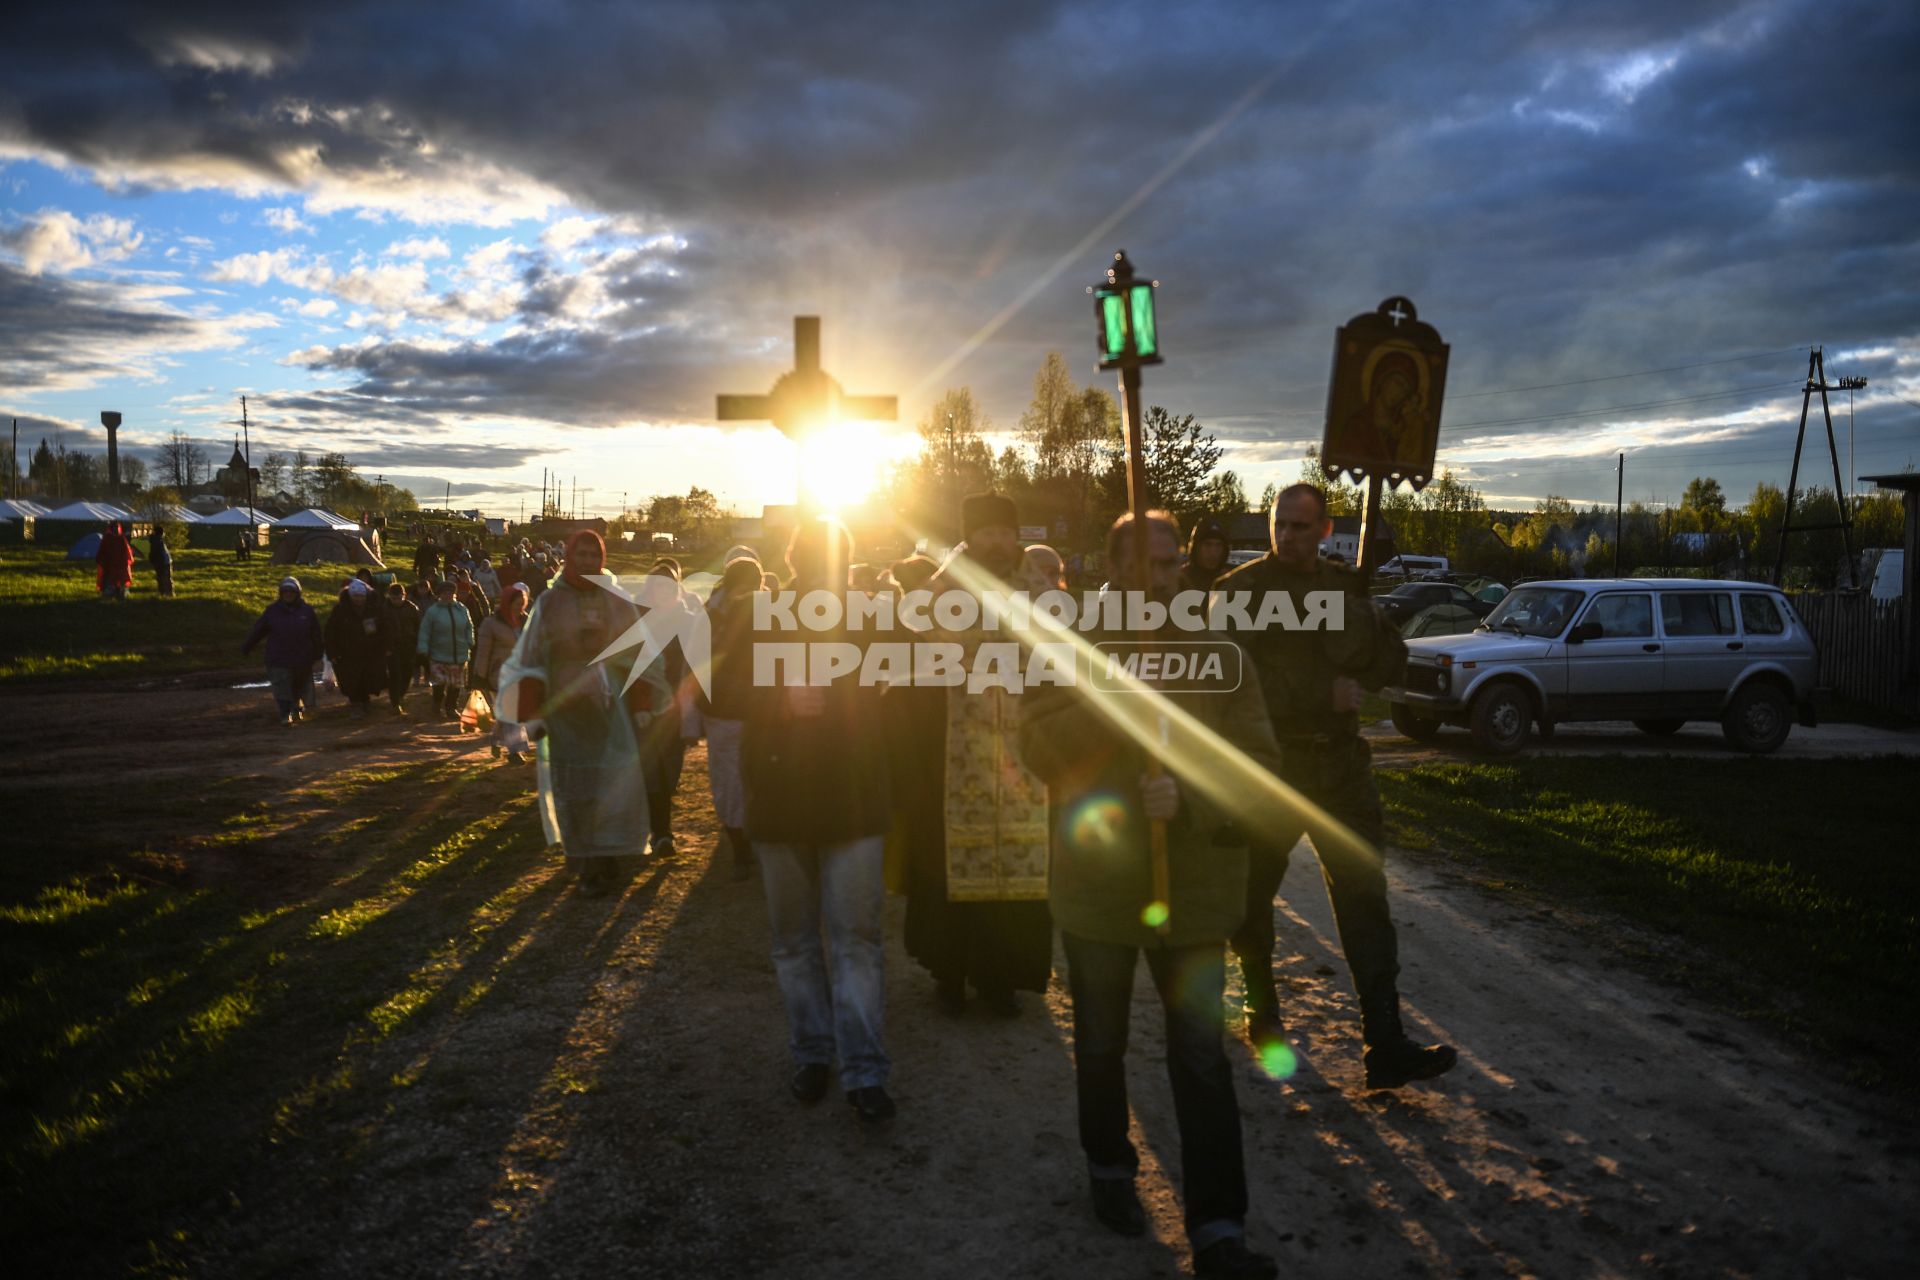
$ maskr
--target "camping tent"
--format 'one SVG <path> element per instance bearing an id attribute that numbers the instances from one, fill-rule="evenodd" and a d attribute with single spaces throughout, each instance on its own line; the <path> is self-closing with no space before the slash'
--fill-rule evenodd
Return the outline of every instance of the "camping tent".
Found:
<path id="1" fill-rule="evenodd" d="M 50 514 L 50 508 L 28 499 L 0 499 L 0 518 L 4 518 L 17 520 L 23 517 L 42 517 Z"/>
<path id="2" fill-rule="evenodd" d="M 350 532 L 325 529 L 290 530 L 276 544 L 271 561 L 276 564 L 306 564 L 331 563 L 384 566 L 364 540 Z"/>
<path id="3" fill-rule="evenodd" d="M 103 535 L 97 531 L 81 537 L 70 547 L 66 559 L 91 562 L 95 560 Z"/>
<path id="4" fill-rule="evenodd" d="M 36 519 L 35 541 L 55 544 L 79 538 L 89 533 L 102 532 L 109 525 L 117 523 L 127 526 L 128 534 L 144 535 L 147 531 L 129 511 L 111 504 L 84 502 L 75 502 L 62 507 Z"/>
<path id="5" fill-rule="evenodd" d="M 267 516 L 257 508 L 231 507 L 212 514 L 202 516 L 187 527 L 187 544 L 193 547 L 212 547 L 230 551 L 234 549 L 236 536 L 250 527 L 255 530 L 254 541 L 258 545 L 268 523 Z"/>
<path id="6" fill-rule="evenodd" d="M 100 523 L 123 522 L 133 519 L 133 513 L 114 504 L 77 501 L 45 513 L 44 518 L 50 521 L 83 521 Z"/>
<path id="7" fill-rule="evenodd" d="M 186 525 L 199 522 L 203 517 L 188 508 L 177 504 L 158 503 L 150 505 L 135 513 L 135 518 L 149 523 Z"/>
<path id="8" fill-rule="evenodd" d="M 276 531 L 299 530 L 327 530 L 357 535 L 362 527 L 358 523 L 323 508 L 308 508 L 273 522 L 271 527 Z"/>

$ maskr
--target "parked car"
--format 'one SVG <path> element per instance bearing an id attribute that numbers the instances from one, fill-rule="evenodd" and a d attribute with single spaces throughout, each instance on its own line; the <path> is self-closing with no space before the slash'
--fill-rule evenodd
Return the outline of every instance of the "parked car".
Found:
<path id="1" fill-rule="evenodd" d="M 1547 580 L 1518 586 L 1499 603 L 1471 635 L 1411 639 L 1404 682 L 1383 690 L 1396 728 L 1414 740 L 1431 740 L 1445 724 L 1467 727 L 1479 748 L 1496 755 L 1518 751 L 1535 723 L 1546 736 L 1558 722 L 1628 720 L 1648 734 L 1670 735 L 1692 720 L 1718 720 L 1731 746 L 1750 753 L 1772 752 L 1784 742 L 1795 720 L 1810 727 L 1818 722 L 1811 703 L 1818 658 L 1811 635 L 1778 588 L 1733 580 Z"/>
<path id="2" fill-rule="evenodd" d="M 1375 570 L 1375 580 L 1412 580 L 1430 572 L 1447 573 L 1450 569 L 1450 560 L 1445 556 L 1396 555 L 1383 563 Z"/>
<path id="3" fill-rule="evenodd" d="M 1451 605 L 1470 610 L 1478 618 L 1484 618 L 1496 607 L 1493 603 L 1481 600 L 1455 583 L 1418 581 L 1401 584 L 1386 595 L 1374 597 L 1372 602 L 1398 627 L 1423 610 L 1440 605 Z"/>

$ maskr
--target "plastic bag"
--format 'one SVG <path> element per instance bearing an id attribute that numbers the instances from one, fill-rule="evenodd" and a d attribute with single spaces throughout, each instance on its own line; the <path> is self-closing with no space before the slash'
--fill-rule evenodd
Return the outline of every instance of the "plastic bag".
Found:
<path id="1" fill-rule="evenodd" d="M 483 730 L 491 727 L 493 716 L 492 709 L 484 693 L 478 687 L 469 690 L 459 718 L 462 725 L 475 730 Z"/>
<path id="2" fill-rule="evenodd" d="M 318 690 L 326 692 L 336 692 L 338 687 L 334 670 L 329 658 L 323 657 L 320 675 L 317 684 Z"/>

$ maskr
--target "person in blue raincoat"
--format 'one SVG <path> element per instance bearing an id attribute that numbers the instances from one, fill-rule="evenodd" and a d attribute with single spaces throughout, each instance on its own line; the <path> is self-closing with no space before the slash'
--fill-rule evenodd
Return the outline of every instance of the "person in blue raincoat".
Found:
<path id="1" fill-rule="evenodd" d="M 622 869 L 644 854 L 650 829 L 640 742 L 653 716 L 667 707 L 670 695 L 660 659 L 653 660 L 630 689 L 626 685 L 639 650 L 637 632 L 620 652 L 599 660 L 610 644 L 628 634 L 641 617 L 633 601 L 601 584 L 606 551 L 599 535 L 583 529 L 568 541 L 562 575 L 537 601 L 511 657 L 498 677 L 503 712 L 544 732 L 540 742 L 543 818 L 589 893 L 605 893 L 619 885 Z"/>

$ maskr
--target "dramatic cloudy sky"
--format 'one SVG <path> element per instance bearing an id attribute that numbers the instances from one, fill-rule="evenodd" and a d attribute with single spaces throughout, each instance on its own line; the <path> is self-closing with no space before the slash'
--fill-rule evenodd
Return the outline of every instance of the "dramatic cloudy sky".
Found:
<path id="1" fill-rule="evenodd" d="M 1333 327 L 1392 293 L 1409 294 L 1454 346 L 1441 457 L 1499 500 L 1612 498 L 1612 453 L 1628 450 L 1630 496 L 1676 498 L 1689 475 L 1714 473 L 1737 495 L 1786 473 L 1808 345 L 1825 343 L 1830 370 L 1873 379 L 1856 404 L 1859 472 L 1920 461 L 1920 13 L 1912 3 L 1512 0 L 1493 3 L 1176 4 L 634 3 L 299 4 L 63 0 L 11 21 L 0 59 L 0 413 L 21 416 L 23 440 L 63 430 L 98 447 L 97 411 L 119 408 L 136 444 L 179 430 L 224 445 L 242 392 L 253 398 L 256 449 L 341 449 L 365 470 L 512 514 L 547 466 L 581 484 L 594 508 L 702 482 L 745 508 L 791 496 L 792 450 L 771 428 L 716 426 L 714 392 L 763 390 L 789 363 L 792 314 L 823 314 L 827 364 L 850 390 L 901 395 L 905 431 L 945 387 L 971 385 L 998 426 L 1015 425 L 1045 352 L 1057 348 L 1093 382 L 1088 284 L 1119 245 L 1159 280 L 1167 365 L 1150 372 L 1149 399 L 1211 424 L 1251 488 L 1287 475 L 1320 429 Z"/>

